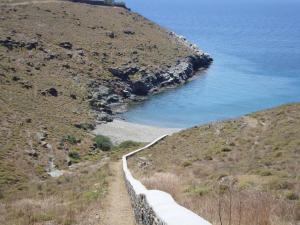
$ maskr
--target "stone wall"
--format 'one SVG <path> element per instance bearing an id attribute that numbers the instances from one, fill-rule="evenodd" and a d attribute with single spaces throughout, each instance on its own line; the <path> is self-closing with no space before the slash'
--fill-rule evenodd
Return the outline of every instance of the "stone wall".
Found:
<path id="1" fill-rule="evenodd" d="M 122 157 L 123 163 L 123 168 L 124 176 L 129 194 L 131 199 L 134 212 L 136 220 L 139 225 L 211 225 L 211 224 L 196 214 L 189 210 L 177 204 L 170 194 L 161 191 L 155 190 L 149 190 L 140 182 L 134 178 L 128 168 L 127 162 L 127 158 L 128 158 L 141 151 L 145 150 L 159 141 L 166 137 L 168 135 L 164 135 L 145 147 L 137 150 L 126 155 Z"/>

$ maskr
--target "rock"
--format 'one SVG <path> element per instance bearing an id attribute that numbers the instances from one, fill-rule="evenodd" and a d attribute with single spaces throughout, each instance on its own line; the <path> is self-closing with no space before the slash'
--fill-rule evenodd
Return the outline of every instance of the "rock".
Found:
<path id="1" fill-rule="evenodd" d="M 128 80 L 130 75 L 133 75 L 139 71 L 139 68 L 136 66 L 126 66 L 128 67 L 124 67 L 110 68 L 108 69 L 114 76 L 118 77 L 123 80 Z"/>
<path id="2" fill-rule="evenodd" d="M 42 147 L 47 147 L 47 145 L 48 143 L 44 141 L 41 141 L 40 143 Z"/>
<path id="3" fill-rule="evenodd" d="M 56 97 L 58 96 L 58 91 L 53 87 L 48 89 L 47 89 L 43 91 L 41 91 L 41 94 L 44 96 L 50 96 L 48 95 Z"/>
<path id="4" fill-rule="evenodd" d="M 21 84 L 23 88 L 28 89 L 30 89 L 34 86 L 28 81 L 21 81 L 20 84 Z"/>
<path id="5" fill-rule="evenodd" d="M 70 94 L 70 97 L 75 100 L 77 99 L 77 96 L 74 94 Z"/>
<path id="6" fill-rule="evenodd" d="M 48 142 L 45 147 L 49 150 L 52 150 L 52 144 L 51 146 Z"/>
<path id="7" fill-rule="evenodd" d="M 77 51 L 78 55 L 83 56 L 85 56 L 85 53 L 83 49 L 77 49 Z"/>
<path id="8" fill-rule="evenodd" d="M 102 112 L 98 114 L 97 115 L 97 120 L 107 122 L 112 122 L 113 121 L 113 117 L 112 116 L 107 114 L 108 113 Z"/>
<path id="9" fill-rule="evenodd" d="M 110 96 L 106 99 L 106 101 L 108 104 L 120 102 L 118 101 L 120 100 L 118 95 L 115 94 Z"/>
<path id="10" fill-rule="evenodd" d="M 137 81 L 133 83 L 132 84 L 132 89 L 134 94 L 144 96 L 148 94 L 150 89 L 151 89 L 150 84 L 145 83 L 147 82 L 141 81 Z"/>
<path id="11" fill-rule="evenodd" d="M 38 157 L 38 152 L 36 150 L 32 149 L 32 150 L 27 151 L 29 156 L 31 156 L 33 158 L 37 159 Z"/>
<path id="12" fill-rule="evenodd" d="M 25 46 L 28 50 L 36 49 L 38 45 L 38 41 L 34 40 L 30 40 L 32 41 L 27 42 Z"/>
<path id="13" fill-rule="evenodd" d="M 37 132 L 36 134 L 36 138 L 39 143 L 40 143 L 46 139 L 48 135 L 46 132 Z"/>
<path id="14" fill-rule="evenodd" d="M 14 81 L 19 81 L 21 78 L 17 76 L 13 76 L 12 79 Z"/>
<path id="15" fill-rule="evenodd" d="M 126 98 L 129 98 L 131 95 L 131 91 L 133 90 L 125 89 L 121 91 L 122 96 Z"/>
<path id="16" fill-rule="evenodd" d="M 59 45 L 60 47 L 70 50 L 74 47 L 73 46 L 70 42 L 61 42 Z"/>
<path id="17" fill-rule="evenodd" d="M 115 38 L 116 36 L 117 35 L 113 32 L 107 32 L 106 35 L 107 36 L 111 38 Z"/>
<path id="18" fill-rule="evenodd" d="M 9 50 L 13 50 L 13 48 L 17 48 L 24 47 L 25 45 L 25 43 L 24 42 L 20 42 L 12 40 L 10 37 L 8 37 L 4 40 L 0 40 L 0 44 L 5 47 L 9 49 Z"/>
<path id="19" fill-rule="evenodd" d="M 43 59 L 48 60 L 50 60 L 58 58 L 58 55 L 54 53 L 48 52 L 45 58 Z"/>
<path id="20" fill-rule="evenodd" d="M 129 30 L 125 30 L 122 32 L 128 35 L 134 35 L 136 33 L 133 31 Z"/>

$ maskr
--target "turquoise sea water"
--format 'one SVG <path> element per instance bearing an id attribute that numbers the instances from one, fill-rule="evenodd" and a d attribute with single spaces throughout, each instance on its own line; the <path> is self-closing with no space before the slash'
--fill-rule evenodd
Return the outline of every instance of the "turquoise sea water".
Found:
<path id="1" fill-rule="evenodd" d="M 262 2 L 254 0 L 187 0 L 183 1 L 175 0 L 127 0 L 126 3 L 135 11 L 167 28 L 187 37 L 191 41 L 199 45 L 201 49 L 211 54 L 214 59 L 213 65 L 203 74 L 196 79 L 181 87 L 152 97 L 147 101 L 132 108 L 122 116 L 129 121 L 166 127 L 187 127 L 212 121 L 235 117 L 247 113 L 279 105 L 284 103 L 300 101 L 300 0 L 266 0 Z"/>

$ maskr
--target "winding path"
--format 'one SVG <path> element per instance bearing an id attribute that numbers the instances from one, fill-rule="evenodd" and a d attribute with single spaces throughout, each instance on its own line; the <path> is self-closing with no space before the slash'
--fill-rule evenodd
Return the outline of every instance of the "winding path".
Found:
<path id="1" fill-rule="evenodd" d="M 111 168 L 113 175 L 112 181 L 110 182 L 106 205 L 104 213 L 103 225 L 135 225 L 135 219 L 133 214 L 133 210 L 131 206 L 130 199 L 126 187 L 123 175 L 122 162 L 118 161 L 111 164 Z"/>

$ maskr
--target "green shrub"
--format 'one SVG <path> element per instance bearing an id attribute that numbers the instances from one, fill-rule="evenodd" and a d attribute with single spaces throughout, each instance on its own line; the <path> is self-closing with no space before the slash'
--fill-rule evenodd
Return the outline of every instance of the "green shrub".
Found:
<path id="1" fill-rule="evenodd" d="M 203 185 L 197 186 L 199 185 L 193 185 L 191 186 L 185 191 L 191 194 L 197 195 L 199 196 L 203 196 L 207 194 L 211 191 L 211 188 L 208 187 Z"/>
<path id="2" fill-rule="evenodd" d="M 183 164 L 183 167 L 188 167 L 192 165 L 192 162 L 190 161 L 187 161 L 183 162 L 182 166 Z"/>
<path id="3" fill-rule="evenodd" d="M 108 151 L 111 150 L 112 146 L 113 146 L 111 141 L 109 137 L 104 136 L 100 135 L 98 135 L 94 138 L 95 146 L 98 148 L 104 151 Z"/>
<path id="4" fill-rule="evenodd" d="M 70 135 L 66 135 L 68 136 L 64 137 L 62 141 L 65 142 L 67 142 L 71 144 L 75 144 L 80 143 L 80 140 L 75 137 L 76 136 Z"/>
<path id="5" fill-rule="evenodd" d="M 289 192 L 286 194 L 286 198 L 289 200 L 299 200 L 299 198 L 298 194 L 297 194 L 293 192 Z"/>
<path id="6" fill-rule="evenodd" d="M 140 144 L 137 142 L 132 141 L 128 140 L 129 141 L 125 141 L 121 143 L 120 143 L 118 147 L 121 148 L 127 148 L 138 147 Z"/>
<path id="7" fill-rule="evenodd" d="M 229 148 L 227 147 L 223 147 L 225 148 L 222 148 L 222 152 L 228 152 L 233 151 Z"/>
<path id="8" fill-rule="evenodd" d="M 81 129 L 86 130 L 84 131 L 92 130 L 96 127 L 92 124 L 88 123 L 82 123 L 80 124 L 75 124 L 75 127 Z"/>
<path id="9" fill-rule="evenodd" d="M 80 154 L 76 151 L 70 151 L 72 152 L 68 152 L 70 153 L 68 154 L 72 163 L 78 163 L 80 160 Z"/>

